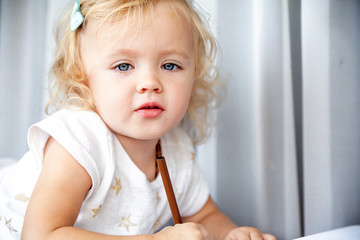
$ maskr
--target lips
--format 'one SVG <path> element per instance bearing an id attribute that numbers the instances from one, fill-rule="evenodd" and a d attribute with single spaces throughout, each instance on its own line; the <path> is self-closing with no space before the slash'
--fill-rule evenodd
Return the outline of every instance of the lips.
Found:
<path id="1" fill-rule="evenodd" d="M 139 115 L 145 118 L 155 118 L 161 115 L 161 114 L 164 110 L 164 108 L 159 104 L 155 102 L 150 102 L 143 104 L 135 110 Z"/>

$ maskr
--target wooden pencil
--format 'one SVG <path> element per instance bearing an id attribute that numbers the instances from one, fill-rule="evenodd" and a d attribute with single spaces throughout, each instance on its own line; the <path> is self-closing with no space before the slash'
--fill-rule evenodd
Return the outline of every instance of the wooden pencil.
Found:
<path id="1" fill-rule="evenodd" d="M 175 196 L 172 185 L 170 177 L 168 171 L 165 159 L 162 155 L 161 147 L 159 142 L 156 147 L 156 159 L 159 169 L 163 183 L 167 197 L 175 225 L 176 224 L 182 223 L 181 217 L 179 211 Z"/>

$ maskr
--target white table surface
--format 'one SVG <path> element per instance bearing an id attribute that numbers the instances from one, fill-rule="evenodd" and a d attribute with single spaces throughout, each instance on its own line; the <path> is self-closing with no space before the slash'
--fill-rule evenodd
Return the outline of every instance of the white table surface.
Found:
<path id="1" fill-rule="evenodd" d="M 333 230 L 311 235 L 305 237 L 294 239 L 295 240 L 360 240 L 360 225 L 353 225 L 355 226 L 350 226 Z"/>

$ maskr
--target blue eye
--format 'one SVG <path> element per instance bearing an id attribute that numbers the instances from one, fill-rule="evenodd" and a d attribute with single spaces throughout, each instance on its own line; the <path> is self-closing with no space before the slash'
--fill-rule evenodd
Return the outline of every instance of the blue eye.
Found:
<path id="1" fill-rule="evenodd" d="M 116 65 L 116 69 L 117 69 L 122 72 L 130 70 L 133 68 L 130 64 L 126 63 L 123 63 L 119 64 L 117 67 Z"/>
<path id="2" fill-rule="evenodd" d="M 179 66 L 175 64 L 171 63 L 167 63 L 163 65 L 162 64 L 162 68 L 165 70 L 171 71 L 179 69 Z"/>

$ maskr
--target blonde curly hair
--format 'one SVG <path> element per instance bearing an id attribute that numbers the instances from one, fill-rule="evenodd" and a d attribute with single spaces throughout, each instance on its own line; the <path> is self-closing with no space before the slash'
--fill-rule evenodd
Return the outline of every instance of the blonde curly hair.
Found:
<path id="1" fill-rule="evenodd" d="M 125 18 L 128 20 L 128 28 L 138 28 L 153 17 L 152 12 L 155 6 L 160 0 L 80 0 L 81 12 L 85 16 L 85 23 L 72 33 L 69 22 L 71 11 L 70 8 L 60 22 L 57 31 L 57 47 L 55 60 L 51 69 L 54 79 L 50 87 L 50 98 L 45 111 L 49 114 L 62 108 L 75 108 L 85 110 L 94 110 L 92 93 L 88 86 L 85 84 L 86 78 L 80 55 L 79 37 L 83 27 L 86 23 L 86 19 L 92 19 L 98 22 L 100 26 L 116 22 Z M 162 0 L 170 2 L 174 12 L 184 18 L 192 29 L 194 38 L 196 65 L 195 82 L 188 109 L 186 115 L 182 121 L 182 125 L 187 131 L 195 144 L 200 143 L 210 135 L 213 116 L 212 111 L 216 105 L 219 82 L 218 71 L 216 67 L 215 62 L 218 47 L 216 42 L 205 23 L 206 22 L 186 0 Z"/>

